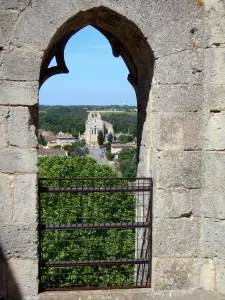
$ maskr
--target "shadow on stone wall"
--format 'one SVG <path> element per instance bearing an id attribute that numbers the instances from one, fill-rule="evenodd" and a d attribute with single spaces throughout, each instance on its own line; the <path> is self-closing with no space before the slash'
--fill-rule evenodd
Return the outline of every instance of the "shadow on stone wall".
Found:
<path id="1" fill-rule="evenodd" d="M 17 284 L 13 273 L 7 260 L 4 255 L 0 244 L 0 300 L 22 300 L 21 292 Z"/>

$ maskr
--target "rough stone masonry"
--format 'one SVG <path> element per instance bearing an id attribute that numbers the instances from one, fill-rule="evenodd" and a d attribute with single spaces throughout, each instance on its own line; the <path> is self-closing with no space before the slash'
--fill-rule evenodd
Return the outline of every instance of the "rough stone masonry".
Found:
<path id="1" fill-rule="evenodd" d="M 0 0 L 0 267 L 0 299 L 32 300 L 37 299 L 63 299 L 84 300 L 107 299 L 120 300 L 203 299 L 225 299 L 225 0 L 36 0 Z M 60 62 L 55 74 L 67 71 L 63 62 L 63 51 L 68 37 L 89 23 L 105 35 L 111 44 L 115 56 L 121 55 L 128 67 L 130 74 L 128 78 L 137 95 L 140 151 L 139 156 L 139 176 L 152 176 L 154 184 L 152 289 L 65 292 L 38 294 L 37 219 L 37 138 L 38 90 L 41 83 L 55 73 L 48 69 L 48 62 L 54 55 L 58 55 Z"/>

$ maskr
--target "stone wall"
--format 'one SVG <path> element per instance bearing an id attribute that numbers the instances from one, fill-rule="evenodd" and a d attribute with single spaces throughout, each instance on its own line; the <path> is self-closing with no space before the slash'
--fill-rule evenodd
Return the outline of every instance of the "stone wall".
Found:
<path id="1" fill-rule="evenodd" d="M 140 156 L 139 155 L 139 175 L 152 177 L 154 182 L 153 231 L 153 256 L 152 289 L 143 291 L 106 292 L 63 294 L 63 299 L 120 299 L 224 299 L 225 291 L 225 195 L 224 187 L 225 177 L 225 98 L 225 4 L 223 0 L 183 0 L 177 1 L 153 0 L 0 0 L 0 185 L 0 228 L 1 255 L 0 272 L 0 299 L 23 299 L 30 300 L 38 298 L 37 220 L 37 140 L 36 136 L 38 95 L 40 71 L 51 56 L 51 52 L 63 39 L 68 30 L 77 30 L 91 23 L 108 38 L 112 46 L 114 55 L 121 55 L 126 63 L 130 72 L 129 80 L 134 87 L 137 95 L 138 107 Z M 56 299 L 60 294 L 45 294 L 40 297 L 46 299 Z"/>

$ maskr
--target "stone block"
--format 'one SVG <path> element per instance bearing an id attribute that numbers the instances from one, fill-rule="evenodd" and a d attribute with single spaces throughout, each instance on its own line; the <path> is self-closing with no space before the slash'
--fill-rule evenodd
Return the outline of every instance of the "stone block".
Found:
<path id="1" fill-rule="evenodd" d="M 204 263 L 200 263 L 199 280 L 199 286 L 205 290 L 209 292 L 211 292 L 215 290 L 215 282 L 216 270 L 214 262 L 212 259 L 206 259 L 202 262 Z"/>
<path id="2" fill-rule="evenodd" d="M 204 94 L 203 85 L 172 85 L 162 84 L 160 85 L 153 85 L 151 94 L 150 99 L 151 111 L 167 112 L 195 112 L 201 109 L 204 98 Z"/>
<path id="3" fill-rule="evenodd" d="M 37 218 L 37 175 L 35 174 L 25 174 L 23 175 L 16 175 L 15 177 L 14 188 L 14 192 L 13 215 L 13 222 L 17 224 L 32 224 L 36 222 Z"/>
<path id="4" fill-rule="evenodd" d="M 225 103 L 224 99 L 225 91 L 225 85 L 223 84 L 221 85 L 205 85 L 204 88 L 205 99 L 203 105 L 204 108 L 209 111 L 225 111 Z"/>
<path id="5" fill-rule="evenodd" d="M 12 146 L 16 146 L 20 148 L 32 148 L 37 147 L 37 137 L 35 133 L 36 129 L 34 122 L 31 115 L 29 110 L 28 107 L 11 107 L 10 109 L 9 126 L 9 144 Z"/>
<path id="6" fill-rule="evenodd" d="M 0 237 L 1 243 L 1 251 L 5 259 L 12 258 L 28 258 L 35 259 L 37 255 L 37 234 L 38 236 L 37 228 L 37 224 L 35 223 L 31 225 L 7 224 L 2 224 L 1 227 Z"/>
<path id="7" fill-rule="evenodd" d="M 215 151 L 209 152 L 211 151 L 206 151 L 203 155 L 203 166 L 202 171 L 203 181 L 203 185 L 205 188 L 215 190 L 220 189 L 224 189 L 225 175 L 225 153 L 222 151 Z"/>
<path id="8" fill-rule="evenodd" d="M 37 260 L 13 258 L 7 261 L 9 270 L 7 286 L 8 284 L 8 299 L 14 299 L 15 295 L 20 296 L 20 298 L 15 298 L 18 299 L 33 300 L 37 299 L 38 289 L 38 262 Z"/>
<path id="9" fill-rule="evenodd" d="M 23 50 L 20 48 L 16 48 L 6 52 L 2 53 L 2 63 L 0 66 L 0 80 L 15 80 L 22 81 L 26 80 L 31 81 L 33 80 L 38 82 L 39 78 L 40 68 L 42 60 L 42 53 L 34 51 Z"/>
<path id="10" fill-rule="evenodd" d="M 0 0 L 0 6 L 2 10 L 8 10 L 12 9 L 17 10 L 23 10 L 27 7 L 30 2 L 30 0 Z"/>
<path id="11" fill-rule="evenodd" d="M 187 150 L 198 150 L 202 149 L 202 144 L 203 124 L 204 126 L 203 119 L 201 113 L 185 113 L 184 116 L 184 149 Z"/>
<path id="12" fill-rule="evenodd" d="M 221 112 L 219 113 L 213 113 L 207 114 L 206 119 L 207 117 L 206 125 L 203 138 L 204 140 L 204 149 L 209 150 L 224 150 L 225 148 L 225 112 Z"/>
<path id="13" fill-rule="evenodd" d="M 200 207 L 201 203 L 200 192 L 198 189 L 187 189 L 181 188 L 179 189 L 174 188 L 165 190 L 161 189 L 156 189 L 154 199 L 156 200 L 153 202 L 154 206 L 154 218 L 180 218 L 183 216 L 191 215 L 198 216 L 200 215 Z"/>
<path id="14" fill-rule="evenodd" d="M 225 260 L 223 259 L 219 259 L 215 258 L 214 260 L 216 268 L 216 290 L 224 295 L 224 299 L 225 297 L 225 283 L 224 285 L 225 279 Z"/>
<path id="15" fill-rule="evenodd" d="M 167 56 L 168 54 L 172 54 L 186 50 L 195 50 L 195 46 L 193 46 L 193 42 L 199 47 L 206 45 L 205 33 L 206 29 L 204 26 L 204 20 L 201 18 L 192 18 L 191 13 L 188 18 L 186 18 L 185 23 L 183 19 L 178 20 L 175 22 L 168 21 L 167 23 L 163 23 L 160 27 L 156 28 L 155 34 L 150 34 L 148 40 L 154 52 L 155 57 Z M 170 37 L 168 40 L 168 35 Z"/>
<path id="16" fill-rule="evenodd" d="M 177 113 L 159 113 L 155 119 L 154 134 L 156 141 L 155 146 L 160 150 L 173 150 L 177 149 L 179 150 L 184 148 L 183 141 L 184 143 L 184 118 L 183 114 Z"/>
<path id="17" fill-rule="evenodd" d="M 207 218 L 224 219 L 225 219 L 225 204 L 224 206 L 225 200 L 225 189 L 221 188 L 217 189 L 202 189 L 200 198 L 201 200 L 201 215 Z"/>
<path id="18" fill-rule="evenodd" d="M 225 259 L 225 222 L 224 220 L 220 220 L 210 219 L 206 218 L 208 219 L 204 219 L 201 221 L 200 242 L 200 246 L 202 254 L 205 257 L 212 258 L 216 257 L 220 259 Z"/>
<path id="19" fill-rule="evenodd" d="M 0 106 L 0 137 L 1 135 L 0 142 L 0 148 L 4 148 L 8 146 L 8 123 L 9 111 L 8 107 L 2 106 Z"/>
<path id="20" fill-rule="evenodd" d="M 12 39 L 13 43 L 20 46 L 25 45 L 29 45 L 33 47 L 38 50 L 46 50 L 49 44 L 57 29 L 63 25 L 70 18 L 74 16 L 77 12 L 77 5 L 75 1 L 67 0 L 69 1 L 61 0 L 47 0 L 45 1 L 37 1 L 32 4 L 20 18 L 17 23 L 12 33 Z"/>
<path id="21" fill-rule="evenodd" d="M 0 155 L 0 172 L 7 173 L 13 173 L 17 172 L 26 173 L 32 173 L 37 172 L 37 150 L 35 149 L 27 150 L 29 149 L 20 149 L 15 147 L 12 147 L 1 150 Z"/>
<path id="22" fill-rule="evenodd" d="M 202 155 L 200 152 L 188 151 L 184 152 L 180 151 L 164 151 L 158 154 L 157 167 L 157 173 L 156 184 L 157 188 L 163 188 L 161 189 L 171 188 L 175 188 L 182 187 L 190 189 L 195 188 L 201 188 L 202 184 Z"/>
<path id="23" fill-rule="evenodd" d="M 156 290 L 189 290 L 197 287 L 198 283 L 198 277 L 196 273 L 196 265 L 195 260 L 191 259 L 187 259 L 181 258 L 183 259 L 155 259 L 153 262 L 153 272 L 154 276 L 153 287 Z M 174 299 L 180 299 L 179 297 Z M 193 299 L 188 297 L 187 299 Z"/>
<path id="24" fill-rule="evenodd" d="M 38 81 L 30 82 L 26 82 L 4 81 L 0 81 L 0 88 L 1 92 L 0 97 L 0 104 L 9 105 L 27 105 L 29 106 L 34 105 L 38 103 L 38 95 L 39 85 Z"/>
<path id="25" fill-rule="evenodd" d="M 12 221 L 13 209 L 13 203 L 11 186 L 13 178 L 9 175 L 5 174 L 0 174 L 0 223 L 8 223 Z"/>
<path id="26" fill-rule="evenodd" d="M 203 59 L 203 54 L 202 50 L 190 51 L 186 50 L 178 53 L 163 57 L 157 59 L 155 63 L 153 84 L 201 84 L 203 81 L 203 68 L 204 64 Z"/>
<path id="27" fill-rule="evenodd" d="M 14 22 L 16 21 L 18 16 L 18 12 L 14 11 L 7 11 L 1 10 L 0 13 L 0 46 L 3 47 L 7 43 L 10 36 L 11 31 L 13 27 Z M 1 3 L 0 5 L 0 6 L 2 10 Z"/>
<path id="28" fill-rule="evenodd" d="M 201 114 L 199 113 L 189 112 L 191 113 L 161 113 L 155 114 L 155 117 L 153 121 L 155 125 L 152 131 L 154 133 L 155 147 L 160 150 L 183 150 L 181 149 L 190 150 L 197 150 L 202 148 L 202 120 Z"/>
<path id="29" fill-rule="evenodd" d="M 211 48 L 205 50 L 205 61 L 204 80 L 205 84 L 218 85 L 223 85 L 225 80 L 225 58 L 224 60 L 225 54 L 225 48 Z"/>
<path id="30" fill-rule="evenodd" d="M 182 218 L 168 219 L 155 219 L 154 223 L 153 238 L 153 256 L 162 257 L 172 258 L 177 257 L 193 257 L 197 255 L 198 249 L 198 233 L 199 231 L 197 219 L 192 217 L 180 217 Z"/>

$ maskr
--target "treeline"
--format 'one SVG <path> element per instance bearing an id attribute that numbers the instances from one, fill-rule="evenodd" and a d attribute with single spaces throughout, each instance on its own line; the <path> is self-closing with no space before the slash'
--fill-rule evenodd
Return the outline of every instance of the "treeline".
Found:
<path id="1" fill-rule="evenodd" d="M 82 134 L 85 130 L 85 122 L 87 119 L 88 111 L 95 110 L 103 110 L 103 107 L 99 106 L 44 106 L 40 105 L 39 110 L 39 129 L 47 130 L 56 133 L 60 131 L 67 132 L 71 133 L 75 138 L 79 135 L 79 131 Z M 102 119 L 113 124 L 115 132 L 119 132 L 126 133 L 129 131 L 131 135 L 137 136 L 137 120 L 136 113 L 128 111 L 134 109 L 134 107 L 114 106 L 110 107 L 106 106 L 108 110 L 115 108 L 116 109 L 125 112 L 119 113 L 109 112 L 105 113 L 101 113 Z"/>

